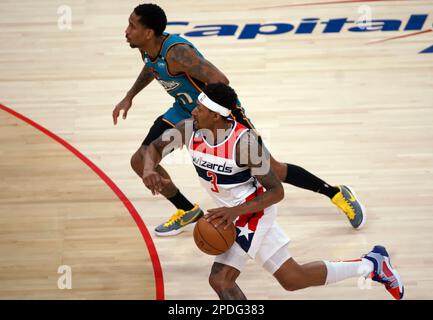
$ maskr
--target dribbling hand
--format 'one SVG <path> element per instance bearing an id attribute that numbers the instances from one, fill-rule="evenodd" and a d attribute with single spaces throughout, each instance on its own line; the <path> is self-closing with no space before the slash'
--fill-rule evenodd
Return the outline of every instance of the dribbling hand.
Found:
<path id="1" fill-rule="evenodd" d="M 217 228 L 222 225 L 226 230 L 229 225 L 233 223 L 239 215 L 239 212 L 236 207 L 219 207 L 221 208 L 208 209 L 207 212 L 208 212 L 204 217 L 207 221 L 212 223 L 212 219 L 213 220 L 217 218 L 222 218 L 219 223 L 213 225 Z"/>

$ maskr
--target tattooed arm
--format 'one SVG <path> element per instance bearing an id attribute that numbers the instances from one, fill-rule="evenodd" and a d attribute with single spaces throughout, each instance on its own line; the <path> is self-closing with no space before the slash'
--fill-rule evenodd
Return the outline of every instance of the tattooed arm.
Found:
<path id="1" fill-rule="evenodd" d="M 260 211 L 280 201 L 284 198 L 284 190 L 282 185 L 270 167 L 270 155 L 266 148 L 260 143 L 256 133 L 252 130 L 250 130 L 242 136 L 236 147 L 236 154 L 238 165 L 242 166 L 246 166 L 250 168 L 252 173 L 266 190 L 264 193 L 256 197 L 252 200 L 231 208 L 224 207 L 208 210 L 208 214 L 204 217 L 209 221 L 219 217 L 223 217 L 220 223 L 216 225 L 217 227 L 220 225 L 227 226 L 235 220 L 239 215 L 249 213 Z"/>
<path id="2" fill-rule="evenodd" d="M 221 82 L 225 84 L 229 84 L 229 81 L 226 76 L 211 63 L 205 59 L 199 56 L 199 55 L 195 49 L 186 44 L 178 44 L 170 48 L 166 55 L 167 63 L 170 73 L 175 74 L 185 73 L 194 78 L 204 83 L 214 83 Z"/>
<path id="3" fill-rule="evenodd" d="M 143 68 L 137 79 L 131 88 L 127 93 L 126 97 L 130 98 L 131 100 L 144 88 L 149 84 L 151 83 L 154 78 L 153 74 L 151 70 L 145 66 L 143 66 Z"/>
<path id="4" fill-rule="evenodd" d="M 281 201 L 284 197 L 284 189 L 281 183 L 271 168 L 270 163 L 270 154 L 266 147 L 261 143 L 255 131 L 250 130 L 242 136 L 236 148 L 236 152 L 238 161 L 243 161 L 250 168 L 252 173 L 266 190 L 263 194 L 258 196 L 252 200 L 245 203 L 239 206 L 240 214 L 260 211 L 268 207 Z"/>
<path id="5" fill-rule="evenodd" d="M 151 190 L 154 195 L 158 194 L 162 189 L 164 185 L 167 181 L 156 171 L 156 168 L 164 157 L 174 149 L 180 148 L 188 142 L 192 132 L 193 121 L 191 119 L 187 119 L 177 124 L 175 128 L 167 130 L 157 139 L 150 144 L 145 150 L 144 155 L 144 160 L 143 181 L 146 187 Z"/>
<path id="6" fill-rule="evenodd" d="M 144 66 L 140 74 L 132 87 L 128 92 L 124 98 L 116 105 L 112 113 L 113 121 L 114 125 L 117 125 L 117 120 L 121 111 L 123 111 L 123 119 L 126 119 L 128 112 L 132 105 L 132 100 L 135 96 L 137 94 L 153 80 L 154 78 L 153 74 L 150 69 Z"/>

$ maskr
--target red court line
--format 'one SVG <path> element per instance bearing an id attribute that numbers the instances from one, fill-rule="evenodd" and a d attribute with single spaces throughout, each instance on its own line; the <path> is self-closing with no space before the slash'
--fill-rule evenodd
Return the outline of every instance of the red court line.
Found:
<path id="1" fill-rule="evenodd" d="M 426 33 L 431 32 L 433 31 L 433 29 L 429 29 L 425 30 L 408 34 L 404 35 L 398 36 L 393 37 L 380 40 L 372 41 L 367 43 L 367 45 L 380 43 L 392 40 L 404 38 L 418 35 Z"/>
<path id="2" fill-rule="evenodd" d="M 255 9 L 270 9 L 274 8 L 293 7 L 309 6 L 322 5 L 336 4 L 349 3 L 372 2 L 389 2 L 394 1 L 392 2 L 399 1 L 408 1 L 406 0 L 339 0 L 341 1 L 336 1 L 318 2 L 302 3 L 285 5 L 254 8 Z"/>
<path id="3" fill-rule="evenodd" d="M 149 251 L 154 271 L 156 294 L 156 300 L 164 300 L 164 293 L 163 274 L 159 259 L 155 246 L 149 233 L 142 219 L 130 201 L 111 179 L 99 168 L 90 160 L 79 151 L 67 142 L 61 138 L 30 119 L 11 109 L 1 104 L 0 103 L 0 108 L 37 129 L 62 145 L 82 161 L 96 173 L 111 189 L 123 203 L 135 221 L 143 237 Z"/>

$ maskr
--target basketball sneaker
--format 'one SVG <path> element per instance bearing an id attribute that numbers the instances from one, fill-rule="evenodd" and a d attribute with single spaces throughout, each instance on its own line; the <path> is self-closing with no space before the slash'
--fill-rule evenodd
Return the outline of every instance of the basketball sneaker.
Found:
<path id="1" fill-rule="evenodd" d="M 180 209 L 168 220 L 165 223 L 161 224 L 155 228 L 155 234 L 158 236 L 173 236 L 185 231 L 185 227 L 195 222 L 199 219 L 204 215 L 203 211 L 200 208 L 198 204 L 195 204 L 194 208 L 188 211 L 185 211 Z"/>
<path id="2" fill-rule="evenodd" d="M 340 190 L 331 200 L 347 217 L 353 228 L 357 229 L 361 229 L 365 223 L 366 215 L 366 210 L 364 206 L 358 201 L 354 192 L 351 188 L 347 186 L 342 185 L 336 187 Z"/>
<path id="3" fill-rule="evenodd" d="M 398 273 L 391 265 L 389 255 L 385 248 L 377 245 L 367 254 L 363 258 L 367 259 L 373 263 L 374 269 L 371 275 L 372 276 L 372 280 L 380 283 L 384 284 L 386 289 L 395 299 L 399 300 L 403 298 L 404 292 L 404 286 L 402 281 Z"/>

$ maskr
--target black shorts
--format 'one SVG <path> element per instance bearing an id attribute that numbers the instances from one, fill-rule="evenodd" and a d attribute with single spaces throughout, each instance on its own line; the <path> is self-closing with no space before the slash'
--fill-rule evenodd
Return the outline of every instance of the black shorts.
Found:
<path id="1" fill-rule="evenodd" d="M 158 138 L 167 130 L 173 128 L 173 126 L 167 122 L 163 120 L 163 116 L 161 114 L 154 122 L 143 142 L 142 145 L 149 145 Z"/>

